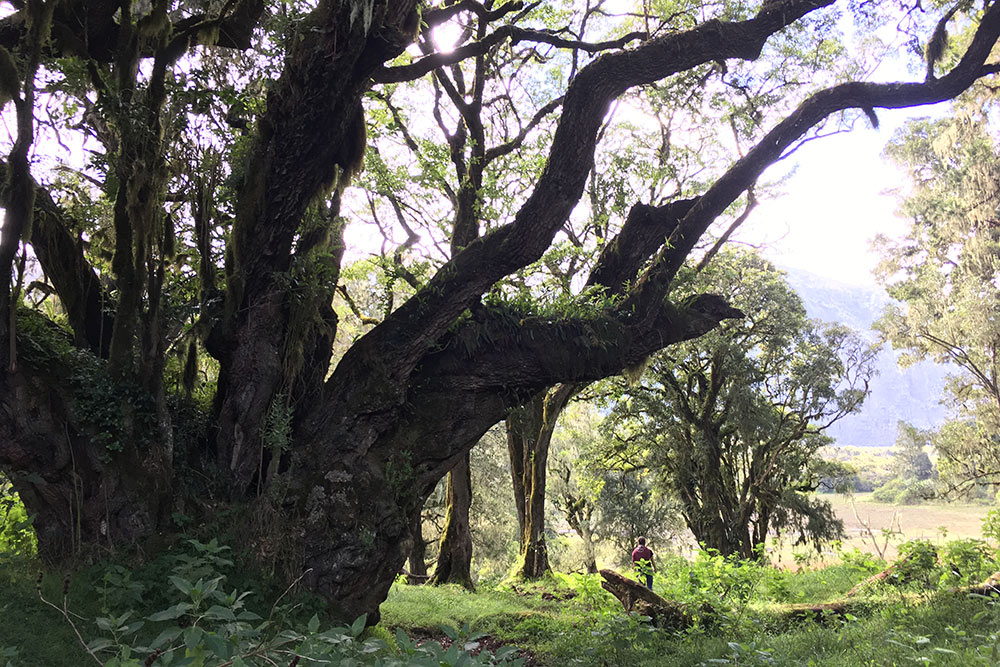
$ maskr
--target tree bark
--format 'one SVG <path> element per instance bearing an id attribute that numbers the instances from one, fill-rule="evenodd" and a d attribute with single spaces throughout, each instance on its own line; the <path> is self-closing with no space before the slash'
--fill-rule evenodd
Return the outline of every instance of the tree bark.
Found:
<path id="1" fill-rule="evenodd" d="M 274 82 L 249 153 L 228 244 L 227 289 L 220 323 L 206 343 L 221 365 L 210 451 L 192 454 L 213 459 L 227 500 L 242 501 L 268 491 L 261 474 L 266 420 L 279 396 L 296 394 L 285 468 L 273 478 L 287 492 L 275 509 L 297 528 L 296 561 L 310 587 L 329 601 L 331 614 L 347 621 L 366 613 L 370 624 L 414 543 L 413 517 L 440 478 L 461 461 L 486 430 L 548 387 L 587 382 L 613 374 L 672 343 L 698 336 L 739 313 L 711 294 L 676 303 L 667 299 L 675 273 L 708 225 L 814 124 L 832 113 L 851 108 L 912 106 L 951 98 L 988 70 L 982 66 L 1000 32 L 1000 6 L 989 6 L 965 57 L 947 76 L 921 84 L 844 84 L 813 95 L 695 201 L 680 207 L 637 207 L 618 240 L 635 239 L 641 222 L 663 222 L 669 209 L 669 243 L 654 235 L 617 256 L 626 260 L 616 275 L 631 286 L 627 297 L 598 315 L 557 320 L 515 317 L 498 310 L 474 319 L 464 316 L 496 282 L 539 259 L 568 219 L 583 191 L 609 104 L 627 90 L 704 64 L 733 58 L 756 59 L 769 36 L 833 0 L 788 0 L 765 4 L 757 16 L 742 22 L 711 22 L 593 60 L 569 84 L 546 168 L 512 223 L 469 243 L 439 270 L 423 289 L 352 346 L 333 371 L 318 367 L 308 380 L 297 373 L 290 351 L 316 352 L 323 365 L 322 341 L 335 324 L 328 311 L 320 316 L 323 325 L 300 337 L 292 324 L 290 279 L 305 212 L 356 159 L 361 97 L 387 61 L 404 51 L 418 29 L 419 15 L 412 0 L 373 0 L 357 18 L 358 4 L 321 0 L 294 34 L 281 78 Z M 156 421 L 150 432 L 165 435 L 162 410 L 119 401 L 110 406 L 119 427 L 82 418 L 66 407 L 85 395 L 44 362 L 49 350 L 12 372 L 10 350 L 19 340 L 9 323 L 17 316 L 8 278 L 0 298 L 0 462 L 36 519 L 41 552 L 53 559 L 73 554 L 82 545 L 126 544 L 154 533 L 170 498 L 172 452 L 161 445 L 141 448 L 144 418 Z M 543 535 L 545 457 L 559 401 L 553 399 L 521 452 L 524 572 L 546 571 Z M 69 54 L 75 26 L 88 58 L 109 63 L 122 36 L 121 3 L 96 3 L 88 13 L 72 3 L 51 48 Z M 118 368 L 130 367 L 128 350 L 146 352 L 143 342 L 163 346 L 162 329 L 133 327 L 137 283 L 133 285 L 111 341 L 89 330 L 88 346 L 118 358 Z M 248 0 L 204 28 L 236 44 L 260 3 Z M 122 208 L 115 218 L 122 225 L 113 277 L 128 282 L 139 269 L 156 278 L 156 267 L 136 260 L 126 244 L 128 216 Z M 27 175 L 24 164 L 15 164 L 14 208 L 24 209 Z M 21 235 L 4 229 L 2 267 L 8 271 Z M 174 34 L 180 50 L 205 36 L 194 28 Z M 0 20 L 0 41 L 10 38 L 26 21 Z M 155 380 L 138 384 L 153 405 L 162 397 Z M 93 305 L 96 295 L 80 293 L 75 303 Z M 84 277 L 88 267 L 81 264 L 70 271 Z M 158 330 L 160 341 L 142 340 Z M 146 303 L 151 319 L 158 304 Z M 108 448 L 105 433 L 118 443 Z"/>
<path id="2" fill-rule="evenodd" d="M 423 537 L 422 530 L 422 512 L 416 512 L 411 519 L 410 532 L 413 539 L 413 546 L 408 557 L 407 583 L 414 585 L 424 584 L 429 580 L 426 562 L 426 542 Z"/>
<path id="3" fill-rule="evenodd" d="M 469 520 L 469 516 L 472 500 L 472 488 L 470 456 L 467 452 L 464 457 L 448 474 L 447 491 L 447 505 L 444 528 L 441 539 L 437 565 L 429 583 L 436 585 L 452 583 L 461 585 L 470 590 L 475 590 L 471 575 L 472 547 L 472 538 Z"/>
<path id="4" fill-rule="evenodd" d="M 602 579 L 601 587 L 620 600 L 626 612 L 648 616 L 654 625 L 661 628 L 679 630 L 689 627 L 695 623 L 695 616 L 703 616 L 712 614 L 714 610 L 706 604 L 696 611 L 688 605 L 663 598 L 636 581 L 625 577 L 612 570 L 605 569 L 600 571 Z"/>

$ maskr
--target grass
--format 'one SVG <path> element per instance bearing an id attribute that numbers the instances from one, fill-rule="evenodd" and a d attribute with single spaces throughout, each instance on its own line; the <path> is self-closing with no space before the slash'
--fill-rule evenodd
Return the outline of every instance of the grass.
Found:
<path id="1" fill-rule="evenodd" d="M 0 562 L 0 635 L 0 648 L 16 649 L 21 664 L 31 667 L 79 667 L 88 663 L 95 664 L 81 647 L 71 627 L 57 612 L 41 602 L 36 589 L 37 570 L 32 562 L 19 559 L 5 559 Z M 76 613 L 92 619 L 100 612 L 93 604 L 94 598 L 92 585 L 74 577 L 70 582 L 69 595 Z M 43 578 L 42 591 L 46 598 L 61 604 L 63 597 L 63 578 L 55 574 Z M 94 625 L 85 621 L 80 623 L 89 631 Z"/>
<path id="2" fill-rule="evenodd" d="M 528 649 L 541 665 L 816 665 L 831 666 L 932 664 L 955 665 L 1000 664 L 1000 606 L 993 600 L 933 591 L 903 590 L 886 585 L 853 602 L 846 615 L 793 621 L 787 612 L 791 604 L 841 600 L 849 589 L 884 564 L 854 552 L 846 552 L 844 562 L 835 566 L 793 572 L 701 554 L 691 562 L 680 558 L 662 559 L 655 583 L 657 592 L 669 598 L 697 604 L 709 601 L 718 611 L 687 631 L 659 631 L 622 612 L 619 602 L 602 591 L 597 576 L 557 575 L 534 584 L 484 585 L 474 594 L 461 588 L 394 585 L 381 609 L 382 620 L 374 635 L 389 639 L 398 628 L 418 637 L 442 637 L 440 626 L 464 627 L 491 635 L 494 641 Z M 63 617 L 38 599 L 35 590 L 35 562 L 24 558 L 0 562 L 0 664 L 4 664 L 2 649 L 15 648 L 19 656 L 11 663 L 19 667 L 77 667 L 93 663 Z M 162 609 L 169 601 L 168 573 L 177 571 L 178 557 L 173 554 L 128 570 L 121 564 L 104 564 L 79 572 L 70 579 L 69 602 L 76 623 L 88 641 L 103 635 L 93 621 L 111 607 L 116 614 L 130 609 L 140 618 Z M 303 628 L 317 605 L 315 599 L 302 595 L 280 616 L 289 628 Z M 246 579 L 232 585 L 270 592 L 255 597 L 258 612 L 265 616 L 276 595 L 273 588 Z M 42 585 L 46 598 L 61 604 L 64 578 L 57 573 L 46 576 Z M 196 555 L 194 565 L 224 564 L 226 553 L 223 547 Z"/>

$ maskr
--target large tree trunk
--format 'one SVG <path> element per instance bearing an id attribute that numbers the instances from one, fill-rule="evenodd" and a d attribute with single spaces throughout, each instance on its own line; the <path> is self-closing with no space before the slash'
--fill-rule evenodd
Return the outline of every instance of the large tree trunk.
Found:
<path id="1" fill-rule="evenodd" d="M 519 539 L 520 555 L 514 574 L 527 579 L 538 579 L 550 571 L 544 534 L 545 523 L 546 479 L 549 448 L 558 417 L 576 390 L 576 385 L 564 384 L 535 395 L 526 405 L 511 412 L 507 419 L 507 437 L 519 525 Z"/>
<path id="2" fill-rule="evenodd" d="M 539 438 L 543 431 L 545 391 L 535 396 L 525 405 L 511 412 L 506 421 L 508 449 L 510 457 L 514 495 L 518 519 L 519 559 L 515 571 L 515 575 L 528 579 L 537 579 L 549 571 L 544 534 L 544 502 L 545 458 L 539 459 Z"/>
<path id="3" fill-rule="evenodd" d="M 472 548 L 472 538 L 469 520 L 472 498 L 472 488 L 470 456 L 468 452 L 448 474 L 447 489 L 447 505 L 444 529 L 442 533 L 437 564 L 429 583 L 436 585 L 451 583 L 458 584 L 470 590 L 474 590 L 471 574 Z"/>
<path id="4" fill-rule="evenodd" d="M 368 614 L 370 624 L 415 541 L 412 519 L 442 475 L 459 463 L 491 425 L 550 386 L 591 382 L 639 362 L 656 349 L 705 334 L 723 319 L 740 316 L 722 298 L 705 294 L 675 303 L 668 299 L 675 274 L 703 233 L 758 177 L 811 127 L 831 114 L 858 107 L 906 106 L 952 98 L 984 72 L 982 65 L 1000 32 L 1000 5 L 986 9 L 969 53 L 949 75 L 919 85 L 846 84 L 815 95 L 778 125 L 697 200 L 658 206 L 635 205 L 619 236 L 608 241 L 594 270 L 598 284 L 631 286 L 600 312 L 555 319 L 479 309 L 467 317 L 494 284 L 538 260 L 565 224 L 581 197 L 609 106 L 628 89 L 728 58 L 757 59 L 767 38 L 830 0 L 787 0 L 764 4 L 758 15 L 742 22 L 715 21 L 606 54 L 576 71 L 563 100 L 546 167 L 510 224 L 468 242 L 404 304 L 356 341 L 330 374 L 324 345 L 336 325 L 331 313 L 317 305 L 316 327 L 297 329 L 295 307 L 306 210 L 357 163 L 361 97 L 371 84 L 442 60 L 383 67 L 410 44 L 422 17 L 411 0 L 319 1 L 290 38 L 281 78 L 271 88 L 247 161 L 228 241 L 227 292 L 206 345 L 221 367 L 209 452 L 198 452 L 216 463 L 218 486 L 238 502 L 260 495 L 294 528 L 289 549 L 307 584 L 329 601 L 331 613 L 342 620 Z M 52 559 L 72 555 L 81 546 L 138 541 L 155 530 L 169 505 L 172 455 L 159 404 L 163 333 L 158 321 L 159 266 L 147 262 L 166 211 L 140 206 L 164 199 L 162 173 L 118 200 L 114 223 L 121 225 L 112 274 L 128 292 L 108 341 L 74 316 L 74 333 L 106 358 L 90 360 L 118 382 L 135 372 L 149 401 L 111 385 L 107 412 L 76 413 L 81 398 L 98 402 L 98 387 L 74 387 L 41 359 L 19 368 L 16 290 L 9 279 L 33 198 L 27 165 L 28 141 L 10 156 L 3 205 L 9 209 L 0 241 L 0 463 L 36 518 L 41 551 Z M 558 389 L 540 399 L 535 432 L 521 432 L 523 573 L 535 577 L 547 570 L 543 534 L 545 458 L 560 403 Z M 213 44 L 233 39 L 230 21 L 246 22 L 250 33 L 263 7 L 249 0 L 218 22 L 194 16 L 195 27 L 163 36 L 171 51 L 157 51 L 151 71 L 160 76 L 186 47 L 213 34 Z M 135 44 L 122 6 L 110 3 L 89 13 L 82 47 L 98 62 L 136 63 L 113 52 L 116 44 Z M 292 427 L 281 447 L 281 465 L 265 466 L 269 415 L 290 410 Z M 142 129 L 160 141 L 158 117 L 134 128 L 129 142 L 140 143 Z M 27 25 L 49 25 L 20 16 L 5 22 L 17 40 Z M 126 236 L 143 225 L 149 246 L 131 248 Z M 19 126 L 30 123 L 31 102 L 19 101 Z M 157 434 L 150 449 L 131 436 Z M 314 305 L 334 286 L 318 286 Z"/>
<path id="5" fill-rule="evenodd" d="M 123 404 L 101 405 L 102 396 L 88 403 L 81 394 L 95 391 L 111 380 L 99 374 L 90 378 L 96 386 L 76 386 L 76 391 L 63 392 L 58 389 L 70 384 L 64 377 L 57 381 L 52 374 L 64 374 L 69 369 L 35 367 L 32 353 L 22 355 L 18 373 L 4 373 L 0 386 L 6 394 L 6 406 L 16 406 L 0 424 L 0 455 L 6 473 L 33 518 L 40 554 L 49 564 L 95 549 L 110 551 L 149 536 L 169 517 L 172 505 L 171 462 L 163 458 L 164 450 L 143 438 L 142 429 L 153 427 L 148 433 L 155 434 L 156 415 L 151 401 L 144 406 L 150 411 L 143 415 Z M 113 416 L 120 410 L 131 424 L 110 424 L 99 421 L 108 409 Z M 67 412 L 73 404 L 79 412 L 81 404 L 89 410 L 73 420 Z"/>

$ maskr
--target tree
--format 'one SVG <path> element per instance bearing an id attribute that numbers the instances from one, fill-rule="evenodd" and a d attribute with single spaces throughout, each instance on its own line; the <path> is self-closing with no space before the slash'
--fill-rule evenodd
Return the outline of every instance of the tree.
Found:
<path id="1" fill-rule="evenodd" d="M 823 475 L 816 451 L 829 440 L 821 432 L 839 419 L 859 409 L 871 377 L 874 351 L 842 327 L 809 322 L 801 302 L 775 268 L 751 252 L 723 252 L 697 279 L 696 289 L 708 285 L 727 294 L 748 316 L 699 338 L 664 350 L 653 358 L 641 385 L 625 390 L 614 409 L 615 433 L 620 442 L 613 456 L 656 473 L 680 500 L 685 522 L 700 543 L 723 554 L 751 558 L 772 530 L 797 530 L 801 541 L 823 542 L 843 532 L 827 503 L 810 497 Z"/>
<path id="2" fill-rule="evenodd" d="M 451 583 L 456 583 L 470 590 L 475 590 L 471 575 L 472 553 L 472 537 L 469 516 L 472 504 L 472 483 L 471 466 L 468 453 L 449 473 L 447 485 L 447 505 L 444 528 L 439 546 L 437 565 L 429 583 L 436 585 Z"/>
<path id="3" fill-rule="evenodd" d="M 589 454 L 602 436 L 598 428 L 600 418 L 592 404 L 579 403 L 563 412 L 562 426 L 554 433 L 555 455 L 549 462 L 554 479 L 550 502 L 582 541 L 585 567 L 589 574 L 597 574 L 595 543 L 600 540 L 601 515 L 597 505 L 603 483 L 586 472 L 585 467 Z"/>
<path id="4" fill-rule="evenodd" d="M 925 449 L 932 443 L 932 433 L 915 427 L 903 421 L 898 421 L 897 426 L 897 437 L 893 454 L 895 471 L 899 477 L 910 478 L 920 481 L 931 479 L 934 475 L 934 467 Z"/>
<path id="5" fill-rule="evenodd" d="M 1000 236 L 997 231 L 997 146 L 991 126 L 991 113 L 997 107 L 992 90 L 979 86 L 955 104 L 953 119 L 917 119 L 898 132 L 885 153 L 908 173 L 912 186 L 901 200 L 900 213 L 912 221 L 906 236 L 896 242 L 881 238 L 878 243 L 882 258 L 878 276 L 895 302 L 887 308 L 877 325 L 892 346 L 903 351 L 899 363 L 907 364 L 924 359 L 950 364 L 956 372 L 949 378 L 944 401 L 950 406 L 953 421 L 934 442 L 956 488 L 997 480 L 995 433 L 1000 429 L 1000 377 L 996 360 L 1000 349 L 1000 327 L 997 323 L 1000 295 L 996 282 Z"/>
<path id="6" fill-rule="evenodd" d="M 487 429 L 546 388 L 604 378 L 668 345 L 700 336 L 737 313 L 715 294 L 670 295 L 678 271 L 707 228 L 747 191 L 765 169 L 829 116 L 853 109 L 896 108 L 949 99 L 994 69 L 985 63 L 1000 30 L 1000 7 L 968 15 L 978 28 L 955 67 L 937 79 L 911 84 L 844 83 L 812 93 L 695 197 L 635 204 L 603 246 L 588 279 L 594 290 L 558 302 L 573 308 L 540 311 L 486 296 L 533 270 L 582 199 L 608 108 L 625 94 L 677 76 L 697 80 L 727 61 L 757 61 L 767 41 L 790 27 L 804 31 L 834 0 L 771 1 L 755 11 L 709 4 L 663 23 L 645 16 L 638 27 L 608 18 L 608 39 L 590 43 L 548 27 L 551 5 L 418 4 L 410 0 L 359 0 L 273 5 L 262 0 L 239 0 L 208 11 L 198 3 L 106 4 L 30 1 L 0 21 L 0 43 L 13 59 L 19 82 L 2 82 L 16 118 L 16 135 L 6 149 L 0 265 L 6 280 L 0 295 L 0 464 L 34 518 L 40 555 L 54 561 L 88 548 L 135 544 L 164 527 L 183 496 L 188 511 L 214 512 L 220 502 L 241 513 L 233 521 L 254 552 L 271 552 L 329 602 L 332 614 L 348 620 L 367 612 L 370 624 L 413 544 L 413 519 L 438 480 L 462 460 Z M 557 81 L 561 93 L 537 104 L 558 107 L 537 174 L 492 230 L 453 218 L 430 243 L 445 237 L 443 260 L 421 275 L 401 261 L 394 273 L 415 278 L 412 297 L 390 306 L 371 329 L 344 345 L 332 302 L 346 254 L 345 190 L 365 159 L 366 133 L 406 137 L 400 123 L 367 109 L 394 86 L 502 50 L 510 54 L 504 81 L 537 65 L 542 47 L 576 65 L 571 78 Z M 39 140 L 51 126 L 54 140 L 86 146 L 87 162 L 48 172 L 62 148 Z M 431 35 L 446 24 L 459 27 L 456 48 L 436 50 Z M 28 291 L 58 300 L 57 311 L 27 307 Z M 425 56 L 406 51 L 416 41 Z"/>

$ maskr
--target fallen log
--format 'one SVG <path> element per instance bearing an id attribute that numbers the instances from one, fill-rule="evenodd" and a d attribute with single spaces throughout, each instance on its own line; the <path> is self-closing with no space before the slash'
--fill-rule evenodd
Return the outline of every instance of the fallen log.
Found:
<path id="1" fill-rule="evenodd" d="M 706 604 L 696 609 L 686 604 L 668 600 L 649 590 L 643 585 L 612 570 L 603 569 L 599 571 L 603 580 L 600 585 L 620 601 L 627 612 L 649 617 L 654 625 L 661 628 L 682 629 L 692 626 L 697 618 L 712 614 L 713 610 L 711 606 Z"/>
<path id="2" fill-rule="evenodd" d="M 846 595 L 849 598 L 853 596 L 872 585 L 883 581 L 893 574 L 897 564 L 902 561 L 896 561 L 882 571 L 863 580 L 850 589 Z"/>
<path id="3" fill-rule="evenodd" d="M 1000 572 L 996 572 L 979 585 L 973 586 L 963 589 L 959 589 L 958 592 L 974 595 L 987 596 L 995 596 L 1000 595 Z"/>

